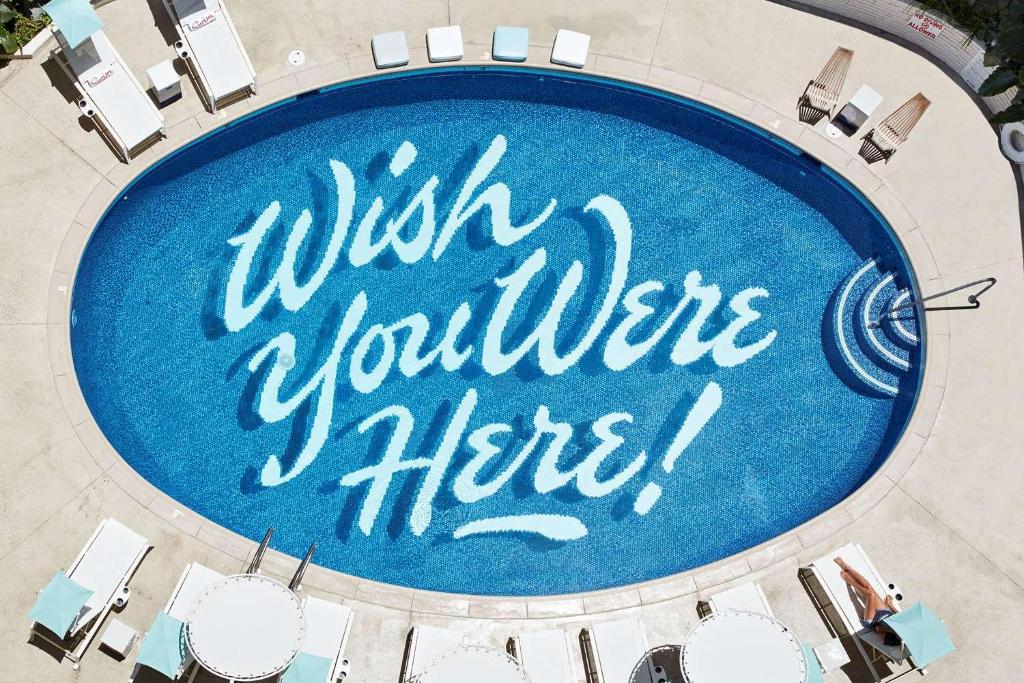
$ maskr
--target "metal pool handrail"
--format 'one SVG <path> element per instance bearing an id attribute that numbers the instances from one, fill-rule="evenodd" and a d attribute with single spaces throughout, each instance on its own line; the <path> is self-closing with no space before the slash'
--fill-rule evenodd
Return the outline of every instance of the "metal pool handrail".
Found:
<path id="1" fill-rule="evenodd" d="M 247 574 L 258 573 L 260 564 L 267 549 L 274 532 L 274 528 L 270 527 L 267 531 L 248 568 Z"/>
<path id="2" fill-rule="evenodd" d="M 908 308 L 919 308 L 923 311 L 948 310 L 973 310 L 981 307 L 979 297 L 992 288 L 997 281 L 995 277 L 990 277 L 975 281 L 922 298 L 919 302 L 911 299 L 904 303 L 896 306 L 892 306 L 869 324 L 869 328 L 874 329 L 878 328 L 882 320 L 890 317 L 897 311 Z M 980 284 L 986 284 L 981 290 L 967 297 L 968 305 L 926 307 L 922 305 L 926 302 L 959 291 L 975 286 Z"/>

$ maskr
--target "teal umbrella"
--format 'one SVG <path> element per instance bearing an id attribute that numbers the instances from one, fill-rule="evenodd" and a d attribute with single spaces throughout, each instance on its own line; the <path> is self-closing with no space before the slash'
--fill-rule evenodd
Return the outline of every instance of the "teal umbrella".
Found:
<path id="1" fill-rule="evenodd" d="M 29 615 L 33 621 L 45 627 L 62 638 L 66 635 L 83 607 L 94 592 L 70 580 L 63 571 L 58 571 L 38 596 L 35 604 Z"/>
<path id="2" fill-rule="evenodd" d="M 145 666 L 161 673 L 173 680 L 177 677 L 180 669 L 185 660 L 185 648 L 183 634 L 184 623 L 164 612 L 158 613 L 144 639 L 137 658 L 137 663 Z"/>
<path id="3" fill-rule="evenodd" d="M 52 0 L 41 8 L 50 16 L 71 48 L 77 47 L 103 27 L 103 24 L 88 0 Z"/>
<path id="4" fill-rule="evenodd" d="M 328 679 L 333 662 L 328 658 L 314 655 L 303 652 L 299 652 L 281 679 L 281 683 L 325 683 Z"/>
<path id="5" fill-rule="evenodd" d="M 884 623 L 891 628 L 902 640 L 914 663 L 920 670 L 956 650 L 944 625 L 939 618 L 919 601 L 910 607 L 884 619 Z"/>

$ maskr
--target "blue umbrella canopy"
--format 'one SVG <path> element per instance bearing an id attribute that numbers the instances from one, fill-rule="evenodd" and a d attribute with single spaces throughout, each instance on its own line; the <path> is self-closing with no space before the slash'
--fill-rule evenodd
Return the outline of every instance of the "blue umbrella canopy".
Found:
<path id="1" fill-rule="evenodd" d="M 884 621 L 903 641 L 904 645 L 918 668 L 923 668 L 956 650 L 944 625 L 939 618 L 922 603 L 918 602 L 894 615 L 887 617 Z"/>
<path id="2" fill-rule="evenodd" d="M 103 27 L 103 24 L 88 0 L 52 0 L 41 8 L 48 14 L 59 29 L 71 48 L 77 47 Z"/>
<path id="3" fill-rule="evenodd" d="M 69 579 L 63 571 L 58 571 L 38 596 L 35 604 L 29 615 L 31 619 L 61 637 L 65 636 L 93 592 Z"/>
<path id="4" fill-rule="evenodd" d="M 300 651 L 281 678 L 281 683 L 323 683 L 327 680 L 333 662 L 327 658 L 310 654 Z"/>
<path id="5" fill-rule="evenodd" d="M 164 612 L 158 613 L 144 639 L 137 658 L 137 663 L 160 672 L 172 680 L 176 678 L 186 656 L 183 634 L 184 623 Z"/>

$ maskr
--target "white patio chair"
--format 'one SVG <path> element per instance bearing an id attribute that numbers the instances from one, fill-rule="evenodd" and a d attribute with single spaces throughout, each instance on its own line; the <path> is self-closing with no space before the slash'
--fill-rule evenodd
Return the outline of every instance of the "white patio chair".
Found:
<path id="1" fill-rule="evenodd" d="M 463 640 L 463 635 L 449 629 L 427 626 L 418 626 L 412 628 L 409 635 L 405 652 L 400 680 L 403 683 L 413 680 L 427 671 L 432 661 L 441 654 L 460 645 Z"/>
<path id="2" fill-rule="evenodd" d="M 546 683 L 574 683 L 576 679 L 572 669 L 568 634 L 564 631 L 556 629 L 524 633 L 512 638 L 509 649 L 509 654 L 516 658 L 531 681 L 542 681 Z"/>
<path id="3" fill-rule="evenodd" d="M 841 578 L 842 571 L 833 559 L 839 557 L 865 578 L 880 597 L 890 592 L 889 585 L 883 579 L 860 545 L 850 543 L 812 562 L 806 570 L 815 580 L 825 595 L 827 602 L 819 605 L 827 618 L 829 613 L 823 609 L 830 606 L 838 617 L 838 623 L 831 623 L 838 635 L 850 635 L 876 681 L 880 679 L 872 664 L 874 660 L 869 657 L 863 646 L 865 642 L 872 646 L 875 650 L 899 664 L 903 661 L 902 648 L 886 646 L 879 635 L 864 626 L 861 620 L 864 612 L 865 603 L 861 596 Z"/>
<path id="4" fill-rule="evenodd" d="M 613 621 L 597 623 L 582 631 L 581 644 L 586 681 L 596 683 L 628 683 L 634 680 L 657 680 L 652 664 L 647 655 L 648 649 L 646 640 L 635 617 Z M 638 669 L 641 673 L 635 679 L 634 674 Z"/>
<path id="5" fill-rule="evenodd" d="M 842 135 L 853 136 L 863 125 L 883 100 L 882 96 L 867 85 L 862 85 L 852 98 L 839 112 L 826 127 L 826 134 L 832 138 L 837 138 Z"/>
<path id="6" fill-rule="evenodd" d="M 256 92 L 256 73 L 226 7 L 218 0 L 162 0 L 178 32 L 179 40 L 175 45 L 176 53 L 186 64 L 192 76 L 200 85 L 210 110 L 216 112 L 219 104 Z"/>
<path id="7" fill-rule="evenodd" d="M 551 56 L 551 62 L 560 65 L 581 68 L 585 66 L 589 49 L 590 35 L 563 29 L 559 29 L 556 35 Z"/>
<path id="8" fill-rule="evenodd" d="M 66 573 L 67 579 L 92 592 L 65 633 L 53 633 L 34 621 L 31 628 L 34 634 L 64 651 L 77 669 L 82 656 L 115 603 L 125 604 L 129 598 L 128 582 L 151 546 L 148 540 L 111 517 L 102 520 Z"/>
<path id="9" fill-rule="evenodd" d="M 131 160 L 132 153 L 165 135 L 164 119 L 149 96 L 102 30 L 97 31 L 76 48 L 71 48 L 58 28 L 53 28 L 60 48 L 52 53 L 55 60 L 73 82 L 79 97 L 78 105 L 82 113 L 96 122 L 101 133 L 128 164 Z"/>
<path id="10" fill-rule="evenodd" d="M 760 586 L 755 582 L 747 582 L 711 595 L 708 600 L 708 604 L 713 613 L 728 610 L 733 610 L 753 612 L 773 618 L 775 617 Z"/>
<path id="11" fill-rule="evenodd" d="M 172 592 L 163 610 L 163 614 L 170 618 L 169 623 L 175 623 L 179 629 L 183 628 L 190 609 L 197 598 L 212 584 L 226 576 L 199 563 L 193 563 L 187 565 Z M 174 681 L 188 670 L 195 660 L 182 648 L 182 657 L 171 669 L 167 669 L 165 661 L 148 660 L 146 656 L 147 642 L 152 638 L 166 638 L 166 633 L 155 631 L 152 627 L 144 637 L 133 670 L 129 678 L 130 682 L 135 680 L 142 666 L 146 666 L 162 673 Z M 160 614 L 154 621 L 154 627 L 161 618 Z M 159 653 L 159 647 L 153 648 Z"/>

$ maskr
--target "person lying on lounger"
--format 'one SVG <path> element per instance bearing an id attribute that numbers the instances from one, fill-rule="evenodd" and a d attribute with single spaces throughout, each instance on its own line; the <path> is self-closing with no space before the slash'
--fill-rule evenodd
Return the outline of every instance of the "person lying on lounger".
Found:
<path id="1" fill-rule="evenodd" d="M 863 576 L 847 564 L 842 558 L 837 557 L 833 559 L 842 570 L 841 578 L 861 596 L 865 603 L 864 612 L 861 619 L 863 625 L 879 634 L 884 636 L 884 643 L 889 646 L 899 646 L 902 641 L 891 628 L 884 623 L 884 619 L 894 614 L 897 609 L 892 597 L 888 595 L 883 599 Z"/>

